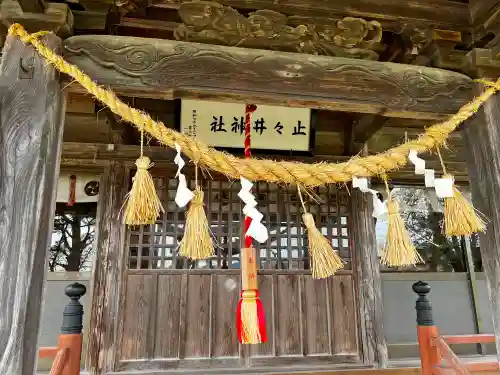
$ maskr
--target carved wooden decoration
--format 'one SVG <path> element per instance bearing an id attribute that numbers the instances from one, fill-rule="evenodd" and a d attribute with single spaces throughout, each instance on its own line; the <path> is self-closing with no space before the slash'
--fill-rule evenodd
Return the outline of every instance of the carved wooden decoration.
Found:
<path id="1" fill-rule="evenodd" d="M 366 21 L 360 18 L 348 17 L 338 21 L 332 25 L 301 25 L 294 27 L 288 25 L 288 16 L 272 10 L 259 10 L 249 13 L 247 17 L 241 14 L 233 8 L 209 1 L 193 1 L 181 3 L 178 11 L 183 23 L 174 30 L 174 34 L 177 40 L 254 48 L 263 48 L 291 52 L 299 52 L 320 55 L 360 58 L 372 60 L 378 60 L 378 51 L 383 47 L 380 43 L 382 36 L 382 29 L 380 23 L 376 21 Z"/>
<path id="2" fill-rule="evenodd" d="M 472 98 L 472 79 L 458 73 L 424 67 L 362 60 L 289 53 L 163 40 L 113 36 L 76 36 L 65 40 L 65 56 L 68 61 L 80 67 L 100 83 L 124 94 L 168 98 L 188 97 L 237 102 L 249 100 L 258 104 L 280 105 L 381 114 L 388 116 L 422 118 L 441 118 L 443 114 L 453 113 Z"/>

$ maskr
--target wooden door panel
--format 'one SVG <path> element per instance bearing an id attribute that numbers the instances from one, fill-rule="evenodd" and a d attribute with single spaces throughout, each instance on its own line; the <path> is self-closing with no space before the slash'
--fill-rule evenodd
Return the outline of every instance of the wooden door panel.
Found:
<path id="1" fill-rule="evenodd" d="M 329 287 L 329 292 L 331 304 L 331 309 L 333 328 L 333 354 L 355 354 L 358 352 L 357 337 L 357 320 L 355 306 L 355 297 L 354 293 L 353 280 L 352 276 L 340 275 L 328 279 Z"/>
<path id="2" fill-rule="evenodd" d="M 183 287 L 183 279 L 187 280 L 187 275 L 159 275 L 158 279 L 157 294 L 157 308 L 155 326 L 155 340 L 154 357 L 167 358 L 178 358 L 180 351 L 180 325 L 181 315 L 185 314 L 185 303 L 186 291 Z M 184 309 L 180 309 L 182 304 Z"/>
<path id="3" fill-rule="evenodd" d="M 259 285 L 259 294 L 264 308 L 268 338 L 267 342 L 259 345 L 254 345 L 250 346 L 250 352 L 252 356 L 268 356 L 272 357 L 275 356 L 276 350 L 276 344 L 275 335 L 271 333 L 274 332 L 276 328 L 275 295 L 275 287 L 276 283 L 275 279 L 278 275 L 259 275 L 258 279 Z"/>
<path id="4" fill-rule="evenodd" d="M 211 317 L 212 323 L 212 344 L 211 357 L 240 357 L 240 345 L 238 340 L 235 322 L 235 313 L 239 299 L 240 285 L 240 277 L 236 275 L 226 275 L 221 274 L 212 276 L 213 285 L 212 290 L 213 305 Z"/>
<path id="5" fill-rule="evenodd" d="M 300 275 L 278 275 L 276 288 L 277 292 L 276 299 L 276 311 L 277 319 L 275 332 L 270 332 L 276 336 L 277 356 L 290 355 L 301 355 L 302 350 L 301 343 L 301 332 L 300 289 Z"/>
<path id="6" fill-rule="evenodd" d="M 330 298 L 327 280 L 316 280 L 308 275 L 304 275 L 302 279 L 303 280 L 302 295 L 302 308 L 303 314 L 302 319 L 302 323 L 304 327 L 304 355 L 326 354 L 330 354 L 332 349 L 331 344 L 331 332 L 330 309 L 329 302 Z"/>
<path id="7" fill-rule="evenodd" d="M 251 346 L 247 352 L 250 357 L 245 361 L 245 355 L 237 340 L 235 322 L 235 311 L 239 299 L 240 279 L 238 271 L 203 270 L 162 271 L 156 270 L 129 271 L 123 315 L 124 319 L 121 348 L 122 368 L 160 369 L 167 368 L 216 367 L 239 366 L 246 362 L 252 366 L 262 366 L 315 363 L 334 363 L 351 361 L 357 357 L 358 349 L 352 274 L 337 275 L 326 280 L 315 280 L 306 273 L 283 271 L 271 274 L 267 272 L 259 276 L 260 293 L 267 319 L 268 343 Z"/>
<path id="8" fill-rule="evenodd" d="M 185 315 L 179 319 L 185 319 L 185 328 L 186 330 L 184 338 L 185 342 L 185 353 L 180 357 L 187 358 L 210 357 L 210 346 L 211 332 L 210 325 L 211 315 L 210 311 L 211 307 L 212 292 L 211 275 L 188 275 L 187 292 L 187 306 Z"/>
<path id="9" fill-rule="evenodd" d="M 123 330 L 121 352 L 122 359 L 144 359 L 149 357 L 148 348 L 149 337 L 148 333 L 150 316 L 153 311 L 153 296 L 152 292 L 155 287 L 153 275 L 129 275 L 127 282 L 127 288 L 125 298 L 125 305 L 123 315 Z"/>

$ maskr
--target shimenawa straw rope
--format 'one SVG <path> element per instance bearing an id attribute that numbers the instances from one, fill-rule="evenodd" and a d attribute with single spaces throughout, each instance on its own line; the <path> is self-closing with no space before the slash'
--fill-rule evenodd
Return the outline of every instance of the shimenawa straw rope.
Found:
<path id="1" fill-rule="evenodd" d="M 464 106 L 447 120 L 430 127 L 416 139 L 412 140 L 379 154 L 363 157 L 355 157 L 344 163 L 318 163 L 312 164 L 288 162 L 277 162 L 266 159 L 243 159 L 215 149 L 186 135 L 168 128 L 161 122 L 154 121 L 148 114 L 130 107 L 119 99 L 117 95 L 93 82 L 91 78 L 77 67 L 67 62 L 44 44 L 39 38 L 43 33 L 29 34 L 20 24 L 13 24 L 9 29 L 9 34 L 17 36 L 26 43 L 32 44 L 39 54 L 60 71 L 72 77 L 113 112 L 138 128 L 145 131 L 165 145 L 172 148 L 178 143 L 189 158 L 198 161 L 201 165 L 236 179 L 242 176 L 251 181 L 262 181 L 291 184 L 298 183 L 305 187 L 311 187 L 334 183 L 351 181 L 353 176 L 368 177 L 384 174 L 407 164 L 409 151 L 413 149 L 419 153 L 423 153 L 443 144 L 449 135 L 465 120 L 474 114 L 485 101 L 500 89 L 500 79 L 495 82 L 481 81 L 487 88 L 482 94 Z"/>

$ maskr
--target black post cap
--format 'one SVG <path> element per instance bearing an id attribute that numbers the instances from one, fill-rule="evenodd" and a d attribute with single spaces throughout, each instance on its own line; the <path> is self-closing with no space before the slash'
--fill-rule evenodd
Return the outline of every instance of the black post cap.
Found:
<path id="1" fill-rule="evenodd" d="M 75 282 L 75 283 L 68 285 L 65 290 L 65 294 L 70 298 L 70 302 L 66 306 L 63 313 L 63 322 L 61 328 L 61 334 L 79 334 L 82 332 L 83 324 L 83 313 L 84 315 L 83 307 L 79 301 L 82 296 L 86 294 L 86 287 L 79 283 Z"/>
<path id="2" fill-rule="evenodd" d="M 431 289 L 427 282 L 419 281 L 412 285 L 412 288 L 415 293 L 421 295 L 425 295 L 429 293 Z"/>
<path id="3" fill-rule="evenodd" d="M 65 293 L 70 299 L 75 300 L 79 300 L 82 296 L 86 294 L 86 289 L 85 285 L 75 282 L 75 283 L 68 285 L 65 289 Z"/>
<path id="4" fill-rule="evenodd" d="M 416 302 L 417 325 L 422 326 L 434 326 L 435 324 L 432 314 L 432 305 L 430 301 L 427 296 L 431 289 L 427 282 L 419 281 L 414 283 L 412 287 L 413 291 L 419 296 Z"/>

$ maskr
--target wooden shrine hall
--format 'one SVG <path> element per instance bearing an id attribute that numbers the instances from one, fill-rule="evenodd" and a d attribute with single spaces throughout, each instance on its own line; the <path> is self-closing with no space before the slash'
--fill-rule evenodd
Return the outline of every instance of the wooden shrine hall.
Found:
<path id="1" fill-rule="evenodd" d="M 304 198 L 320 232 L 327 238 L 345 263 L 343 269 L 326 279 L 313 279 L 301 201 L 296 188 L 278 183 L 254 181 L 253 192 L 269 235 L 268 242 L 256 244 L 258 283 L 267 326 L 267 343 L 247 346 L 238 342 L 234 317 L 240 296 L 243 215 L 239 181 L 202 167 L 199 171 L 187 157 L 183 172 L 192 190 L 198 182 L 204 193 L 204 206 L 215 243 L 212 257 L 195 261 L 179 256 L 178 248 L 184 232 L 185 211 L 174 202 L 178 181 L 175 149 L 165 147 L 155 137 L 144 136 L 143 152 L 155 165 L 150 169 L 164 212 L 154 224 L 128 227 L 122 221 L 124 198 L 130 190 L 141 150 L 141 133 L 67 75 L 58 73 L 30 44 L 32 40 L 7 34 L 8 27 L 17 22 L 30 32 L 52 31 L 36 37 L 130 106 L 141 110 L 170 128 L 243 158 L 245 104 L 255 104 L 251 136 L 253 157 L 308 163 L 333 163 L 380 153 L 421 134 L 430 126 L 446 119 L 487 88 L 475 79 L 497 80 L 500 76 L 500 0 L 290 0 L 286 1 L 264 0 L 3 0 L 0 5 L 3 45 L 0 80 L 0 375 L 32 375 L 36 365 L 38 335 L 47 258 L 59 175 L 93 173 L 100 176 L 96 231 L 96 250 L 84 330 L 88 331 L 83 361 L 89 374 L 164 374 L 202 370 L 208 373 L 286 373 L 352 369 L 385 368 L 389 365 L 382 300 L 381 275 L 372 197 L 346 183 L 315 187 L 313 195 Z M 487 231 L 478 237 L 492 312 L 496 347 L 500 349 L 500 123 L 500 96 L 494 95 L 452 133 L 440 155 L 456 185 L 472 192 L 472 205 L 486 217 Z M 424 185 L 423 177 L 410 164 L 389 173 L 389 187 Z M 419 155 L 439 174 L 442 165 L 435 151 Z M 371 178 L 371 186 L 385 196 L 382 175 Z"/>

